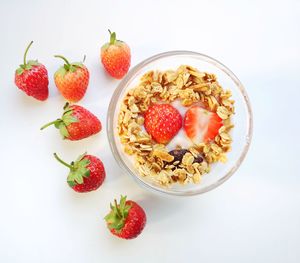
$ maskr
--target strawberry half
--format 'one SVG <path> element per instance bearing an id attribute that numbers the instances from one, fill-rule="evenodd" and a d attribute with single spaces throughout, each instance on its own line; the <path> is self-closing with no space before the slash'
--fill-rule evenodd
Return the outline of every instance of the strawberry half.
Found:
<path id="1" fill-rule="evenodd" d="M 222 119 L 215 113 L 207 110 L 197 105 L 194 105 L 188 109 L 185 115 L 184 120 L 184 129 L 187 136 L 196 144 L 203 142 L 207 142 L 214 139 L 218 134 L 219 129 L 223 126 Z"/>
<path id="2" fill-rule="evenodd" d="M 156 142 L 166 144 L 176 135 L 182 126 L 182 117 L 179 112 L 176 108 L 169 104 L 154 104 L 148 108 L 144 115 L 144 126 L 146 130 L 152 137 Z"/>

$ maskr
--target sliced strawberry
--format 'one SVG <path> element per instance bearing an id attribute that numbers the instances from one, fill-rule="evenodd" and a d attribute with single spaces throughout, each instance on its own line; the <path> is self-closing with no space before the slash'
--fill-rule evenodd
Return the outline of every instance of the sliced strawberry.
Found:
<path id="1" fill-rule="evenodd" d="M 222 127 L 223 123 L 221 118 L 215 113 L 207 110 L 197 105 L 195 105 L 190 108 L 187 111 L 184 118 L 184 129 L 187 135 L 194 143 L 207 142 L 214 139 L 218 133 L 219 129 Z"/>
<path id="2" fill-rule="evenodd" d="M 182 126 L 182 117 L 177 109 L 171 105 L 167 104 L 154 104 L 149 107 L 144 116 L 145 120 L 144 122 L 144 126 L 146 130 L 152 137 L 156 142 L 166 144 L 178 133 Z"/>

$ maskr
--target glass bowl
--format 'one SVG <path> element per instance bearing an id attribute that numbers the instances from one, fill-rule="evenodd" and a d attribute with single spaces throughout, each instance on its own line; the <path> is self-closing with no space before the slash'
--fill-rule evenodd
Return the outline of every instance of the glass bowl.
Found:
<path id="1" fill-rule="evenodd" d="M 188 51 L 170 51 L 153 56 L 143 61 L 132 69 L 120 83 L 114 93 L 109 106 L 107 120 L 107 133 L 111 149 L 116 160 L 121 167 L 134 178 L 137 183 L 149 190 L 170 195 L 185 196 L 195 195 L 207 192 L 215 188 L 220 185 L 233 175 L 236 170 L 238 169 L 245 157 L 251 141 L 252 133 L 252 113 L 250 103 L 245 89 L 233 72 L 224 65 L 211 57 L 199 53 Z M 235 100 L 235 113 L 232 118 L 232 122 L 235 126 L 231 131 L 232 141 L 232 150 L 227 154 L 228 160 L 225 164 L 221 163 L 216 163 L 211 165 L 211 171 L 207 174 L 203 175 L 200 184 L 188 184 L 186 185 L 174 184 L 168 187 L 162 186 L 146 178 L 140 176 L 129 159 L 130 157 L 124 153 L 117 131 L 117 123 L 120 104 L 127 91 L 137 85 L 142 75 L 151 70 L 159 70 L 176 69 L 181 65 L 189 65 L 196 68 L 201 71 L 213 73 L 217 76 L 218 81 L 223 88 L 231 90 L 233 99 Z"/>

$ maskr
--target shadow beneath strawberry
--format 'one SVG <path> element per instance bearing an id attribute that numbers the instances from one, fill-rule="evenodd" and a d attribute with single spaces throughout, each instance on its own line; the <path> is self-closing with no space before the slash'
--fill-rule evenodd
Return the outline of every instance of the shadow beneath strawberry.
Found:
<path id="1" fill-rule="evenodd" d="M 64 99 L 57 90 L 56 87 L 49 88 L 49 97 L 44 101 L 40 101 L 34 98 L 23 93 L 13 86 L 12 89 L 15 89 L 12 99 L 16 102 L 14 103 L 23 109 L 21 110 L 24 110 L 34 108 L 35 110 L 40 109 L 42 108 L 40 107 L 48 107 L 50 103 L 52 105 L 51 109 L 57 107 L 57 100 L 62 105 L 66 104 Z M 47 111 L 46 108 L 45 111 Z"/>
<path id="2" fill-rule="evenodd" d="M 205 222 L 207 219 L 205 211 L 208 213 L 215 209 L 214 201 L 216 201 L 213 196 L 212 199 L 209 195 L 203 196 L 179 197 L 170 196 L 170 197 L 159 196 L 153 193 L 145 193 L 142 197 L 138 196 L 134 196 L 132 197 L 137 203 L 143 207 L 147 215 L 147 224 L 153 226 L 160 224 L 167 224 L 169 230 L 166 232 L 176 230 L 178 227 L 178 218 L 182 218 L 188 224 L 193 222 L 197 222 L 201 223 L 201 221 Z M 177 218 L 173 222 L 171 218 Z M 195 209 L 199 210 L 196 213 Z"/>
<path id="3" fill-rule="evenodd" d="M 93 71 L 95 71 L 93 75 L 90 76 L 94 78 L 93 79 L 101 80 L 101 83 L 103 87 L 111 87 L 112 84 L 117 84 L 121 81 L 119 80 L 114 78 L 109 75 L 106 71 L 101 63 L 100 59 L 92 59 L 94 60 L 89 63 L 93 65 L 90 67 L 96 69 Z"/>
<path id="4" fill-rule="evenodd" d="M 191 201 L 189 198 L 172 197 L 168 198 L 149 193 L 149 194 L 145 193 L 142 198 L 136 197 L 135 200 L 145 209 L 147 216 L 147 224 L 153 224 L 159 222 L 165 221 L 166 220 L 171 221 L 169 220 L 177 214 L 185 213 L 184 212 Z"/>
<path id="5" fill-rule="evenodd" d="M 56 98 L 58 98 L 56 99 L 61 98 L 61 103 L 64 104 L 65 100 L 58 90 L 56 86 L 54 84 L 50 86 L 49 87 L 49 95 L 48 99 Z"/>
<path id="6" fill-rule="evenodd" d="M 40 101 L 34 98 L 27 95 L 21 91 L 17 90 L 17 88 L 16 88 L 14 100 L 17 100 L 18 105 L 32 107 L 36 107 L 44 104 L 44 101 Z"/>

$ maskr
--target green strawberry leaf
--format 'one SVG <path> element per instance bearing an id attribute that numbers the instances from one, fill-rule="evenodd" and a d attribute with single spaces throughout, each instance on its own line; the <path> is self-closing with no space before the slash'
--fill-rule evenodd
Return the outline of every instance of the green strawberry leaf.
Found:
<path id="1" fill-rule="evenodd" d="M 68 71 L 68 70 L 65 69 L 64 66 L 62 66 L 55 72 L 55 76 L 60 75 L 62 77 L 64 77 Z"/>
<path id="2" fill-rule="evenodd" d="M 60 133 L 64 139 L 68 137 L 69 137 L 69 133 L 64 123 L 62 123 L 59 125 L 59 129 Z"/>
<path id="3" fill-rule="evenodd" d="M 73 66 L 71 66 L 69 70 L 70 71 L 73 73 L 77 70 L 77 68 Z"/>
<path id="4" fill-rule="evenodd" d="M 108 225 L 109 229 L 112 229 L 121 230 L 124 224 L 124 221 L 126 220 L 120 220 L 115 212 L 111 212 L 113 213 L 109 213 L 107 216 L 106 215 L 104 219 L 105 219 Z"/>
<path id="5" fill-rule="evenodd" d="M 66 126 L 67 126 L 72 123 L 78 122 L 79 120 L 75 117 L 73 115 L 73 111 L 68 104 L 67 106 L 66 104 L 65 108 L 64 115 L 63 113 L 62 119 L 65 125 Z"/>
<path id="6" fill-rule="evenodd" d="M 73 181 L 67 181 L 67 182 L 71 188 L 72 187 L 73 187 L 77 184 Z"/>
<path id="7" fill-rule="evenodd" d="M 78 174 L 82 177 L 88 177 L 90 176 L 90 172 L 87 168 L 86 170 L 86 166 L 82 167 L 78 167 L 76 170 Z"/>
<path id="8" fill-rule="evenodd" d="M 30 70 L 33 66 L 35 66 L 39 65 L 38 61 L 36 60 L 30 60 L 24 65 L 19 65 L 26 70 Z"/>
<path id="9" fill-rule="evenodd" d="M 26 65 L 35 66 L 39 65 L 39 64 L 38 60 L 29 60 L 26 64 Z"/>
<path id="10" fill-rule="evenodd" d="M 73 181 L 77 184 L 82 184 L 83 182 L 83 176 L 79 173 L 81 172 L 80 170 L 76 170 L 76 171 L 70 173 L 70 175 L 68 177 L 68 181 Z"/>
<path id="11" fill-rule="evenodd" d="M 83 68 L 84 66 L 82 62 L 80 62 L 70 63 L 64 56 L 60 55 L 55 55 L 54 57 L 62 59 L 65 63 L 56 73 L 61 75 L 63 78 L 67 72 L 75 72 L 79 67 Z M 84 59 L 85 61 L 85 57 L 84 55 Z"/>
<path id="12" fill-rule="evenodd" d="M 75 117 L 68 115 L 63 117 L 63 121 L 65 125 L 66 126 L 67 126 L 72 123 L 78 122 L 78 119 Z"/>
<path id="13" fill-rule="evenodd" d="M 63 116 L 63 117 L 66 116 L 71 116 L 73 112 L 73 110 L 69 107 L 64 111 Z"/>
<path id="14" fill-rule="evenodd" d="M 16 70 L 16 72 L 19 76 L 20 75 L 24 72 L 24 69 L 20 67 Z"/>
<path id="15" fill-rule="evenodd" d="M 87 154 L 85 152 L 83 155 L 79 156 L 79 158 L 72 164 L 73 168 L 70 172 L 67 179 L 68 184 L 72 187 L 78 184 L 83 184 L 84 180 L 85 177 L 89 177 L 90 175 L 90 170 L 86 167 L 90 164 L 90 160 L 89 160 L 83 157 Z"/>
<path id="16" fill-rule="evenodd" d="M 68 64 L 70 65 L 66 64 L 65 64 L 58 69 L 55 74 L 60 74 L 63 78 L 67 72 L 74 72 L 79 68 L 84 68 L 84 65 L 80 62 L 74 62 L 76 63 Z"/>
<path id="17" fill-rule="evenodd" d="M 122 215 L 122 217 L 125 217 L 126 210 L 125 212 L 126 204 L 126 197 L 121 196 L 120 203 L 119 207 L 120 205 L 120 211 Z"/>
<path id="18" fill-rule="evenodd" d="M 70 66 L 66 64 L 64 64 L 63 67 L 67 73 L 70 69 Z"/>
<path id="19" fill-rule="evenodd" d="M 24 62 L 27 64 L 20 64 L 18 69 L 16 71 L 17 74 L 20 75 L 25 71 L 23 70 L 29 70 L 33 67 L 31 66 L 35 66 L 39 65 L 39 64 L 38 60 L 30 60 L 26 62 L 26 61 Z"/>
<path id="20" fill-rule="evenodd" d="M 81 161 L 75 162 L 75 167 L 79 169 L 84 168 L 91 162 L 87 159 L 86 159 L 82 158 L 84 159 L 79 160 Z"/>
<path id="21" fill-rule="evenodd" d="M 59 126 L 63 124 L 61 119 L 58 119 L 54 124 L 55 128 L 59 129 L 61 127 Z"/>
<path id="22" fill-rule="evenodd" d="M 116 220 L 112 222 L 112 223 L 108 225 L 109 229 L 114 229 L 118 232 L 119 231 L 123 228 L 125 221 L 124 219 L 120 220 Z"/>
<path id="23" fill-rule="evenodd" d="M 121 204 L 117 204 L 117 202 L 115 199 L 115 205 L 110 204 L 111 211 L 106 215 L 104 219 L 106 220 L 107 224 L 109 229 L 113 229 L 117 231 L 117 232 L 121 231 L 124 226 L 125 222 L 129 212 L 131 205 L 127 205 L 126 202 L 126 196 L 121 196 L 120 203 Z"/>
<path id="24" fill-rule="evenodd" d="M 78 67 L 83 68 L 85 67 L 83 63 L 81 62 L 77 62 L 73 63 L 70 65 L 76 68 Z"/>

